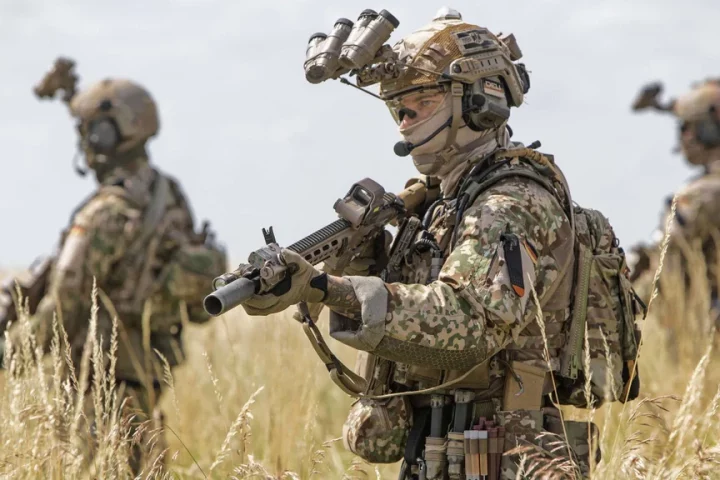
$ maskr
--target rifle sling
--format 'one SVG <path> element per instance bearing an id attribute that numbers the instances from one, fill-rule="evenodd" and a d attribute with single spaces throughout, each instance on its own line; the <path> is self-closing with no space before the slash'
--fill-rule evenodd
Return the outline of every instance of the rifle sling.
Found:
<path id="1" fill-rule="evenodd" d="M 303 318 L 302 321 L 303 330 L 315 351 L 328 370 L 331 378 L 336 385 L 349 395 L 355 397 L 359 397 L 366 389 L 366 381 L 346 366 L 334 355 L 324 339 L 320 331 L 311 317 L 306 302 L 301 302 L 298 306 Z"/>

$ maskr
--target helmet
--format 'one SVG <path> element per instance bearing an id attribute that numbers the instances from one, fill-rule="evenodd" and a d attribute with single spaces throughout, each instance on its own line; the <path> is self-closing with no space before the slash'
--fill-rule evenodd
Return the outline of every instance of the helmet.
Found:
<path id="1" fill-rule="evenodd" d="M 385 101 L 406 140 L 395 145 L 395 153 L 403 157 L 412 153 L 417 168 L 424 174 L 441 174 L 440 168 L 448 168 L 462 156 L 456 154 L 474 151 L 481 146 L 487 149 L 493 148 L 491 135 L 495 135 L 496 145 L 507 143 L 506 123 L 510 115 L 510 108 L 520 106 L 531 84 L 524 64 L 515 62 L 523 56 L 513 35 L 498 37 L 485 28 L 464 22 L 459 11 L 444 7 L 435 16 L 431 23 L 402 39 L 393 46 L 384 43 L 400 22 L 388 11 L 364 10 L 355 23 L 343 18 L 337 20 L 330 35 L 318 33 L 311 36 L 307 46 L 304 67 L 307 81 L 316 84 L 332 78 L 351 85 L 342 75 L 348 73 L 356 78 L 356 87 L 362 88 L 379 83 L 379 98 Z M 417 102 L 426 110 L 413 122 L 402 122 L 405 115 L 414 120 L 418 112 L 402 101 Z M 417 97 L 429 97 L 423 101 Z"/>
<path id="2" fill-rule="evenodd" d="M 409 135 L 401 130 L 408 142 L 400 142 L 396 147 L 396 154 L 406 155 L 422 144 L 427 146 L 417 150 L 413 158 L 421 173 L 436 174 L 441 164 L 470 144 L 474 145 L 481 138 L 486 138 L 488 133 L 503 130 L 510 115 L 510 108 L 520 106 L 530 86 L 529 77 L 523 64 L 514 62 L 520 59 L 522 54 L 512 34 L 500 38 L 485 28 L 463 21 L 460 12 L 444 7 L 437 14 L 432 22 L 404 38 L 392 47 L 396 55 L 398 67 L 394 76 L 380 80 L 380 95 L 386 102 L 396 122 L 400 123 L 403 115 L 402 100 L 405 96 L 426 90 L 445 92 L 445 102 L 434 114 L 436 118 Z M 429 141 L 436 136 L 434 146 Z M 431 155 L 422 155 L 422 150 Z"/>
<path id="3" fill-rule="evenodd" d="M 720 159 L 720 79 L 708 79 L 693 86 L 692 90 L 679 98 L 663 103 L 658 101 L 658 97 L 662 91 L 662 85 L 658 83 L 650 84 L 643 88 L 632 106 L 633 110 L 638 111 L 650 108 L 675 115 L 680 123 L 680 146 L 688 162 L 697 165 L 706 165 L 711 162 Z"/>
<path id="4" fill-rule="evenodd" d="M 482 80 L 494 77 L 495 83 L 501 83 L 500 87 L 510 106 L 519 106 L 523 100 L 523 95 L 529 90 L 529 78 L 523 64 L 513 64 L 522 56 L 513 34 L 500 38 L 491 33 L 485 28 L 464 22 L 458 12 L 450 9 L 443 8 L 431 23 L 404 38 L 393 47 L 402 65 L 399 74 L 394 78 L 380 81 L 381 96 L 386 100 L 417 89 L 439 86 L 447 86 L 454 81 L 467 85 L 473 85 Z M 494 88 L 491 96 L 497 96 L 497 92 Z"/>
<path id="5" fill-rule="evenodd" d="M 688 93 L 675 100 L 673 107 L 673 111 L 680 121 L 680 137 L 681 147 L 688 161 L 693 164 L 706 164 L 711 161 L 720 159 L 720 79 L 711 79 L 701 83 Z"/>
<path id="6" fill-rule="evenodd" d="M 78 119 L 80 133 L 88 147 L 99 153 L 111 155 L 123 154 L 144 145 L 148 139 L 157 134 L 159 127 L 159 120 L 156 105 L 150 94 L 141 86 L 129 80 L 123 79 L 105 79 L 92 85 L 72 98 L 70 105 L 71 114 Z"/>

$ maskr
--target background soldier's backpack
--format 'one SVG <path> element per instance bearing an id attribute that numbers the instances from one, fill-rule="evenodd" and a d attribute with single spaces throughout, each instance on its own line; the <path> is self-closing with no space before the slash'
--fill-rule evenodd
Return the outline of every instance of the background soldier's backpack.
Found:
<path id="1" fill-rule="evenodd" d="M 145 214 L 145 222 L 138 243 L 141 247 L 154 236 L 182 239 L 157 275 L 150 274 L 145 285 L 151 294 L 148 298 L 153 305 L 154 310 L 172 320 L 185 315 L 188 321 L 196 323 L 205 323 L 210 317 L 203 308 L 203 299 L 212 289 L 212 280 L 227 271 L 227 256 L 224 248 L 217 244 L 208 222 L 204 222 L 201 232 L 185 231 L 177 236 L 168 225 L 160 226 L 161 220 L 165 214 L 170 218 L 175 213 L 182 217 L 190 209 L 177 182 L 161 175 L 153 197 L 163 199 L 167 194 L 162 191 L 167 189 L 176 200 L 176 204 L 170 211 L 166 210 L 164 201 L 152 201 Z M 165 326 L 159 317 L 158 320 L 152 323 L 152 327 L 162 330 Z M 139 292 L 139 298 L 143 298 L 148 292 Z M 145 281 L 142 277 L 138 283 L 142 285 Z M 166 234 L 165 229 L 171 230 Z"/>

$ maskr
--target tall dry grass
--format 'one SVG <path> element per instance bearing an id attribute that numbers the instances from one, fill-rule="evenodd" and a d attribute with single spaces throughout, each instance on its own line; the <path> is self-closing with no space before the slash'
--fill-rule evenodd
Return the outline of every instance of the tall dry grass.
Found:
<path id="1" fill-rule="evenodd" d="M 204 326 L 188 325 L 183 333 L 188 361 L 165 375 L 165 391 L 160 401 L 166 416 L 167 470 L 145 471 L 143 477 L 293 479 L 396 478 L 398 465 L 371 467 L 345 451 L 340 440 L 342 424 L 352 400 L 336 388 L 289 313 L 266 318 L 249 318 L 239 309 Z M 594 467 L 593 478 L 608 479 L 720 478 L 720 415 L 720 363 L 707 314 L 707 290 L 695 286 L 685 296 L 682 279 L 668 274 L 661 278 L 662 291 L 643 327 L 643 344 L 640 357 L 641 398 L 625 405 L 617 403 L 592 411 L 564 408 L 566 417 L 578 420 L 591 418 L 601 429 L 602 461 Z M 0 404 L 0 475 L 4 478 L 76 478 L 84 472 L 106 479 L 128 476 L 127 459 L 133 440 L 111 392 L 113 379 L 100 370 L 101 379 L 90 385 L 92 402 L 102 414 L 97 436 L 89 438 L 75 391 L 83 376 L 82 371 L 67 380 L 57 372 L 67 367 L 66 356 L 57 341 L 51 354 L 41 361 L 30 339 L 16 349 L 15 365 L 23 365 L 24 375 L 4 374 Z M 346 364 L 353 364 L 354 352 L 329 338 L 330 345 Z M 97 462 L 90 467 L 82 463 L 82 448 L 94 448 Z M 691 278 L 701 285 L 705 266 L 695 261 Z M 102 352 L 92 348 L 88 354 L 88 369 L 101 359 Z"/>

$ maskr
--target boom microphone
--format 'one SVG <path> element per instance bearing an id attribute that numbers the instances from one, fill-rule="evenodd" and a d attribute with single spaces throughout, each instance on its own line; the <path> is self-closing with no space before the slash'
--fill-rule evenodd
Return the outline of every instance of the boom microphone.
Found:
<path id="1" fill-rule="evenodd" d="M 408 156 L 412 150 L 429 142 L 446 128 L 450 126 L 452 122 L 453 117 L 451 115 L 448 120 L 431 134 L 419 143 L 415 144 L 410 142 L 404 141 L 397 142 L 394 146 L 394 153 L 399 156 L 402 157 Z"/>

